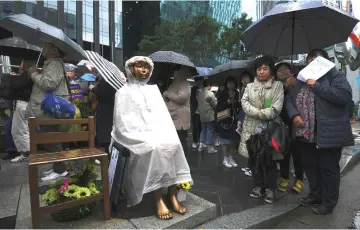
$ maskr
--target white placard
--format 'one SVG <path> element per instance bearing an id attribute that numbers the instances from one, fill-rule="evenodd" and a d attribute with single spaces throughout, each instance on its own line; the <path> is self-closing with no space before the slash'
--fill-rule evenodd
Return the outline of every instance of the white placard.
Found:
<path id="1" fill-rule="evenodd" d="M 299 72 L 297 79 L 301 80 L 301 81 L 305 82 L 309 79 L 317 80 L 321 78 L 323 76 L 330 70 L 335 67 L 334 63 L 320 56 L 317 56 L 312 62 Z"/>
<path id="2" fill-rule="evenodd" d="M 111 195 L 111 193 L 112 187 L 114 178 L 117 165 L 117 163 L 119 155 L 119 151 L 114 147 L 112 147 L 112 151 L 111 158 L 108 170 L 109 186 L 109 190 Z"/>

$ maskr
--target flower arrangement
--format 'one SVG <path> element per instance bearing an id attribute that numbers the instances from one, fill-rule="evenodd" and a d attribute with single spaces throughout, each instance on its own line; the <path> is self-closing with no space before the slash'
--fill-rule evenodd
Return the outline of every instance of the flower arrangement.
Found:
<path id="1" fill-rule="evenodd" d="M 182 190 L 190 191 L 190 190 L 192 186 L 190 182 L 185 182 L 181 183 L 177 185 L 178 189 L 184 189 Z"/>
<path id="2" fill-rule="evenodd" d="M 186 200 L 186 197 L 188 190 L 189 192 L 192 186 L 190 182 L 182 182 L 184 183 L 179 183 L 177 186 L 178 189 L 177 198 L 180 202 L 182 202 Z"/>
<path id="3" fill-rule="evenodd" d="M 78 200 L 89 197 L 93 195 L 99 194 L 100 192 L 94 182 L 97 176 L 95 166 L 92 162 L 88 162 L 82 169 L 75 172 L 70 169 L 68 169 L 72 175 L 70 178 L 58 180 L 53 184 L 49 186 L 49 188 L 42 197 L 42 199 L 46 204 L 51 205 L 55 205 L 64 202 L 74 200 Z M 62 222 L 67 221 L 79 219 L 84 217 L 88 215 L 97 203 L 93 203 L 69 209 L 59 211 L 59 212 L 51 214 L 54 220 Z"/>

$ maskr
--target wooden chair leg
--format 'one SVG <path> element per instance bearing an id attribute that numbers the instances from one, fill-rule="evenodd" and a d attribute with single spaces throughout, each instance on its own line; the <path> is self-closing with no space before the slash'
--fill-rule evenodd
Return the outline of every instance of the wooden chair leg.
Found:
<path id="1" fill-rule="evenodd" d="M 38 170 L 37 166 L 33 166 L 29 165 L 29 180 L 30 194 L 31 206 L 32 226 L 33 229 L 39 229 L 40 227 L 40 219 L 39 210 L 40 206 L 39 199 L 39 190 L 37 178 L 38 176 Z"/>
<path id="2" fill-rule="evenodd" d="M 108 156 L 102 156 L 101 161 L 102 179 L 103 186 L 104 200 L 104 218 L 105 220 L 109 220 L 111 216 L 110 209 L 110 193 L 109 189 L 108 170 Z"/>

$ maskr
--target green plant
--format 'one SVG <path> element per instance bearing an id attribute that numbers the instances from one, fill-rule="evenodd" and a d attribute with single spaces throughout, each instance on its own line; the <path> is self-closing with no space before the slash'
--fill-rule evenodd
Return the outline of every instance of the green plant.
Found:
<path id="1" fill-rule="evenodd" d="M 96 173 L 96 168 L 94 164 L 89 162 L 80 170 L 71 177 L 66 179 L 57 180 L 54 184 L 50 185 L 49 188 L 42 197 L 42 199 L 46 204 L 51 205 L 56 205 L 56 204 L 68 201 L 75 200 L 83 199 L 100 193 L 95 182 L 97 176 Z M 54 220 L 59 221 L 68 221 L 78 219 L 83 217 L 90 213 L 92 209 L 96 203 L 93 203 L 65 210 L 62 210 L 56 213 L 51 214 Z M 69 169 L 70 173 L 73 170 Z"/>

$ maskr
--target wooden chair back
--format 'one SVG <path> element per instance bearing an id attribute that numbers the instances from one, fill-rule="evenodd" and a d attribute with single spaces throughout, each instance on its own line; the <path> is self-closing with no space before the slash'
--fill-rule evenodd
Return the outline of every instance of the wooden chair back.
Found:
<path id="1" fill-rule="evenodd" d="M 29 122 L 30 144 L 30 154 L 37 154 L 37 144 L 47 144 L 56 143 L 84 141 L 88 141 L 89 149 L 95 148 L 95 131 L 94 118 L 95 117 L 91 116 L 87 119 L 38 119 L 30 116 Z M 38 125 L 84 125 L 88 125 L 88 131 L 72 132 L 46 132 L 48 133 L 37 132 Z"/>

